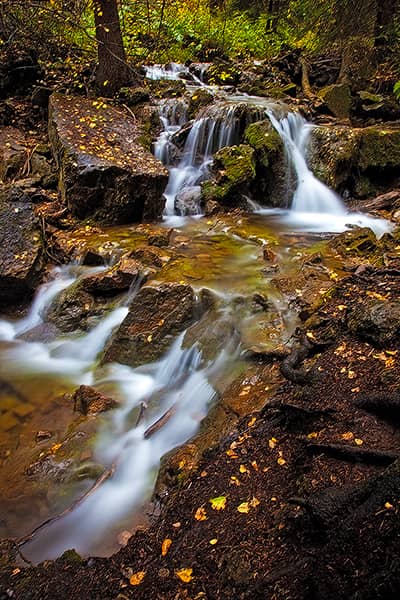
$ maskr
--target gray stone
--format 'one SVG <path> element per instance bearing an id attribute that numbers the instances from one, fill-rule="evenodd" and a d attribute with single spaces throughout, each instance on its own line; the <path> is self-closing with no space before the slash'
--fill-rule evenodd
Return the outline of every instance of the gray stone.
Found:
<path id="1" fill-rule="evenodd" d="M 192 186 L 187 188 L 186 188 L 177 194 L 175 201 L 174 207 L 177 214 L 182 216 L 195 215 L 200 213 L 202 191 L 201 193 L 201 186 Z"/>

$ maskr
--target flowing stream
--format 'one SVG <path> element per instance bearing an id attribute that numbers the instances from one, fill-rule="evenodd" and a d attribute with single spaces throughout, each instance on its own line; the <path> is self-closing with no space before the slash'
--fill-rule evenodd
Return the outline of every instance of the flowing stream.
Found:
<path id="1" fill-rule="evenodd" d="M 161 101 L 160 114 L 165 129 L 155 145 L 155 155 L 169 167 L 170 177 L 166 191 L 166 227 L 175 226 L 171 244 L 180 257 L 163 268 L 161 281 L 188 281 L 200 296 L 205 288 L 216 300 L 216 307 L 205 312 L 185 331 L 176 337 L 160 360 L 135 368 L 116 363 L 102 365 L 101 358 L 110 338 L 128 314 L 130 304 L 140 285 L 119 297 L 112 307 L 96 317 L 87 330 L 63 335 L 48 317 L 61 295 L 86 277 L 100 272 L 107 267 L 86 267 L 76 264 L 54 268 L 48 281 L 40 287 L 26 316 L 0 319 L 0 398 L 3 411 L 0 416 L 2 473 L 0 484 L 2 492 L 0 529 L 2 537 L 22 537 L 50 518 L 64 515 L 39 530 L 23 547 L 24 555 L 35 561 L 56 557 L 71 547 L 83 554 L 108 554 L 118 548 L 118 533 L 131 532 L 144 519 L 143 506 L 152 493 L 161 457 L 193 436 L 211 407 L 246 366 L 242 352 L 258 344 L 267 349 L 288 342 L 298 319 L 286 295 L 273 283 L 278 266 L 282 277 L 290 277 L 298 272 L 297 267 L 320 237 L 290 237 L 293 231 L 342 231 L 352 224 L 369 226 L 379 235 L 391 228 L 387 222 L 347 212 L 339 197 L 314 177 L 307 165 L 306 154 L 310 125 L 300 116 L 269 100 L 237 96 L 221 98 L 201 112 L 191 127 L 179 157 L 173 139 L 187 123 L 187 106 L 183 100 Z M 285 144 L 288 163 L 295 173 L 296 185 L 290 210 L 273 210 L 255 205 L 255 213 L 241 219 L 224 216 L 212 220 L 186 217 L 173 221 L 181 193 L 193 193 L 191 215 L 201 216 L 200 183 L 208 177 L 213 154 L 219 149 L 237 143 L 248 122 L 269 118 Z M 100 417 L 84 419 L 75 414 L 63 395 L 83 384 L 90 385 L 118 400 L 119 407 Z M 106 229 L 102 234 L 117 254 L 125 251 L 127 243 L 137 244 L 134 227 Z M 156 66 L 147 69 L 147 77 L 177 79 L 188 70 L 174 63 L 167 68 Z M 271 248 L 276 262 L 267 270 L 262 253 Z M 110 477 L 88 494 L 98 476 L 107 472 Z M 170 418 L 150 436 L 147 432 L 168 413 Z M 324 268 L 327 281 L 331 268 L 341 268 L 333 262 Z"/>

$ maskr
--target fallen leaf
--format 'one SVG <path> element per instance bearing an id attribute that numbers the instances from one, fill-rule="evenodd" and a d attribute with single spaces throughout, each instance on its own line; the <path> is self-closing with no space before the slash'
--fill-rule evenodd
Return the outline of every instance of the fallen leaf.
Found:
<path id="1" fill-rule="evenodd" d="M 226 496 L 220 496 L 209 500 L 212 509 L 217 511 L 224 510 L 226 506 L 226 502 L 227 500 Z"/>
<path id="2" fill-rule="evenodd" d="M 364 443 L 362 439 L 358 438 L 355 438 L 354 440 L 355 444 L 359 446 L 363 444 Z"/>
<path id="3" fill-rule="evenodd" d="M 341 435 L 341 437 L 342 439 L 348 441 L 353 439 L 354 438 L 354 434 L 351 432 L 346 432 Z"/>
<path id="4" fill-rule="evenodd" d="M 286 464 L 286 460 L 282 457 L 280 457 L 277 459 L 277 463 L 281 466 L 285 465 Z"/>
<path id="5" fill-rule="evenodd" d="M 249 505 L 253 508 L 257 507 L 260 503 L 260 501 L 255 497 L 253 497 L 251 501 L 250 500 Z"/>
<path id="6" fill-rule="evenodd" d="M 167 538 L 162 542 L 161 551 L 162 556 L 166 556 L 170 547 L 172 543 L 172 540 L 168 538 Z"/>
<path id="7" fill-rule="evenodd" d="M 239 468 L 240 473 L 248 473 L 248 470 L 246 466 L 242 464 L 241 464 Z"/>
<path id="8" fill-rule="evenodd" d="M 252 427 L 255 423 L 256 421 L 256 417 L 252 417 L 248 423 L 247 422 L 248 427 Z"/>
<path id="9" fill-rule="evenodd" d="M 391 503 L 387 502 L 386 502 L 384 506 L 385 506 L 385 508 L 389 510 L 392 509 L 393 509 L 393 505 Z"/>
<path id="10" fill-rule="evenodd" d="M 217 538 L 214 538 L 212 539 L 208 542 L 212 545 L 213 545 L 217 544 L 218 540 Z"/>
<path id="11" fill-rule="evenodd" d="M 152 342 L 153 337 L 152 337 L 151 333 L 147 338 L 147 342 L 150 342 L 148 343 Z"/>
<path id="12" fill-rule="evenodd" d="M 240 486 L 241 485 L 240 481 L 237 477 L 233 476 L 230 477 L 231 482 L 235 484 L 236 486 Z"/>
<path id="13" fill-rule="evenodd" d="M 271 449 L 274 449 L 276 446 L 278 442 L 279 441 L 275 438 L 273 437 L 269 440 L 268 444 Z"/>
<path id="14" fill-rule="evenodd" d="M 131 576 L 129 580 L 130 584 L 134 586 L 139 585 L 142 583 L 146 574 L 146 571 L 142 571 L 135 573 Z"/>
<path id="15" fill-rule="evenodd" d="M 319 432 L 312 432 L 307 435 L 308 440 L 309 439 L 313 439 L 317 438 L 319 434 L 317 433 Z"/>
<path id="16" fill-rule="evenodd" d="M 185 583 L 186 583 L 190 582 L 193 578 L 192 576 L 193 570 L 192 568 L 184 568 L 175 571 L 176 576 L 180 579 Z"/>
<path id="17" fill-rule="evenodd" d="M 199 507 L 196 511 L 194 517 L 196 520 L 201 521 L 207 520 L 206 509 L 205 511 L 204 507 Z"/>
<path id="18" fill-rule="evenodd" d="M 241 513 L 247 514 L 250 510 L 250 507 L 248 502 L 243 502 L 237 507 L 237 511 Z"/>

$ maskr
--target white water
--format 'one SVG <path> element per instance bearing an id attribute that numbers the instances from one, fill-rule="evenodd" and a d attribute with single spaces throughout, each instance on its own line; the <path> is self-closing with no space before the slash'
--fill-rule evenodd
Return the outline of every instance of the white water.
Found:
<path id="1" fill-rule="evenodd" d="M 283 140 L 289 164 L 294 170 L 297 182 L 296 188 L 291 201 L 289 211 L 282 211 L 281 216 L 284 223 L 295 229 L 306 231 L 333 232 L 341 232 L 353 226 L 368 227 L 372 229 L 378 237 L 391 230 L 391 225 L 388 221 L 371 217 L 360 213 L 348 212 L 340 197 L 315 177 L 306 162 L 306 155 L 309 138 L 312 127 L 299 113 L 289 113 L 285 118 L 278 120 L 272 112 L 267 112 L 272 124 Z M 272 212 L 268 209 L 261 209 L 257 212 L 267 215 Z"/>

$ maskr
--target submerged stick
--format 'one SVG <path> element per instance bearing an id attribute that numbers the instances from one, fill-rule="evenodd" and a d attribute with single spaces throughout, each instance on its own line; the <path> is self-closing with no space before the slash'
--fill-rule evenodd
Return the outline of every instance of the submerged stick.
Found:
<path id="1" fill-rule="evenodd" d="M 144 439 L 148 439 L 158 431 L 164 424 L 168 422 L 171 417 L 175 414 L 176 410 L 176 402 L 154 423 L 145 431 L 144 435 Z"/>
<path id="2" fill-rule="evenodd" d="M 18 548 L 24 545 L 32 539 L 39 531 L 70 513 L 76 508 L 93 493 L 107 480 L 114 474 L 117 465 L 114 463 L 105 471 L 104 471 L 94 483 L 92 487 L 63 511 L 59 514 L 49 518 L 36 527 L 28 534 L 16 541 Z"/>

